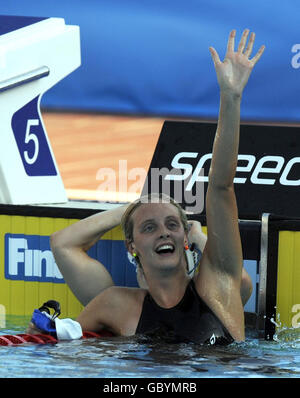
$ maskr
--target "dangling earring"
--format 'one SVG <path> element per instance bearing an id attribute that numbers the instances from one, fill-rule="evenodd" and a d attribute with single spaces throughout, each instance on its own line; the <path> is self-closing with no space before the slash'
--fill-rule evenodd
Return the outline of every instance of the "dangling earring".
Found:
<path id="1" fill-rule="evenodd" d="M 186 244 L 184 247 L 185 250 L 188 250 L 189 248 L 190 247 Z"/>
<path id="2" fill-rule="evenodd" d="M 128 259 L 130 262 L 130 263 L 134 265 L 136 269 L 136 271 L 139 265 L 137 253 L 133 252 L 132 254 L 129 252 L 127 253 Z"/>

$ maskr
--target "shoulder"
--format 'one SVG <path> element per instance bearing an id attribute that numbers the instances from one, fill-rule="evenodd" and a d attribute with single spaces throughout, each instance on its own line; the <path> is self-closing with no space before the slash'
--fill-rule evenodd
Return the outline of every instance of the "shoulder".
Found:
<path id="1" fill-rule="evenodd" d="M 147 292 L 146 290 L 137 288 L 130 288 L 113 286 L 106 289 L 97 296 L 89 303 L 78 317 L 77 320 L 84 326 L 85 330 L 96 331 L 103 327 L 118 335 L 130 335 L 134 334 L 139 318 L 142 309 L 144 298 Z"/>
<path id="2" fill-rule="evenodd" d="M 135 334 L 136 329 L 142 310 L 144 299 L 147 293 L 147 290 L 138 288 L 130 288 L 113 286 L 107 289 L 106 296 L 107 307 L 106 318 L 110 320 L 111 325 L 116 334 L 121 335 L 127 335 L 127 336 Z"/>
<path id="3" fill-rule="evenodd" d="M 106 319 L 112 319 L 110 318 L 121 320 L 122 322 L 126 322 L 126 319 L 130 319 L 138 317 L 140 315 L 145 297 L 147 293 L 147 290 L 138 288 L 133 288 L 113 286 L 106 289 L 99 295 L 97 308 L 101 310 Z"/>
<path id="4" fill-rule="evenodd" d="M 117 286 L 111 286 L 103 291 L 99 296 L 102 302 L 107 301 L 110 305 L 117 304 L 122 304 L 122 307 L 130 303 L 138 303 L 143 302 L 144 298 L 147 293 L 147 289 L 136 288 L 132 288 Z"/>
<path id="5" fill-rule="evenodd" d="M 101 310 L 101 312 L 109 312 L 112 310 L 120 309 L 126 312 L 129 305 L 138 305 L 139 303 L 143 303 L 144 298 L 148 290 L 137 288 L 133 288 L 113 286 L 107 288 L 100 293 L 87 304 L 85 308 L 86 311 L 91 310 L 93 311 L 97 309 Z"/>

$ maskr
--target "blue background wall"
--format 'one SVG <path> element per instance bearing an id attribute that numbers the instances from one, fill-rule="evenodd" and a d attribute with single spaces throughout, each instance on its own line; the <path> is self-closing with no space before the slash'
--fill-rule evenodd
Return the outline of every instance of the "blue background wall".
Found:
<path id="1" fill-rule="evenodd" d="M 237 28 L 238 37 L 246 26 L 257 34 L 254 54 L 262 44 L 266 44 L 266 50 L 249 82 L 244 94 L 241 117 L 245 120 L 300 121 L 300 111 L 300 3 L 295 0 L 253 0 L 248 2 L 235 0 L 164 0 L 53 0 L 49 1 L 20 0 L 1 2 L 0 14 L 30 16 L 63 17 L 67 24 L 81 26 L 82 66 L 43 96 L 42 106 L 50 108 L 96 111 L 107 113 L 118 113 L 205 118 L 217 118 L 219 103 L 219 93 L 214 69 L 208 48 L 212 44 L 223 58 L 225 54 L 227 39 L 230 29 Z"/>

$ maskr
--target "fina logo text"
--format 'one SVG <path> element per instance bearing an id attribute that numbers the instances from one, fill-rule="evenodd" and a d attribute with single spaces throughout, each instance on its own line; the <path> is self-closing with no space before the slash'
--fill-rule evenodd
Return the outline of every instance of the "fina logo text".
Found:
<path id="1" fill-rule="evenodd" d="M 49 236 L 17 234 L 9 233 L 5 235 L 5 279 L 31 281 L 45 282 L 64 283 L 63 277 L 56 264 L 50 248 Z"/>

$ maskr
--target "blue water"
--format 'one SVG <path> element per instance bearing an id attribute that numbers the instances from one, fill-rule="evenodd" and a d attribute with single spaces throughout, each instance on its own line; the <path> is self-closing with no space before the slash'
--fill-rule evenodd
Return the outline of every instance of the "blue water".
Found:
<path id="1" fill-rule="evenodd" d="M 150 343 L 135 336 L 130 338 L 116 337 L 101 339 L 90 339 L 66 342 L 60 342 L 56 344 L 39 345 L 30 343 L 16 346 L 0 346 L 0 378 L 23 378 L 171 378 L 271 378 L 295 378 L 300 377 L 300 328 L 283 330 L 276 338 L 277 341 L 266 341 L 258 337 L 255 331 L 247 330 L 246 341 L 242 343 L 235 343 L 226 347 L 205 347 L 192 344 L 168 344 L 160 342 L 154 342 Z M 5 329 L 0 329 L 0 334 L 16 334 L 24 332 L 24 325 L 18 321 L 17 325 L 7 324 Z"/>

